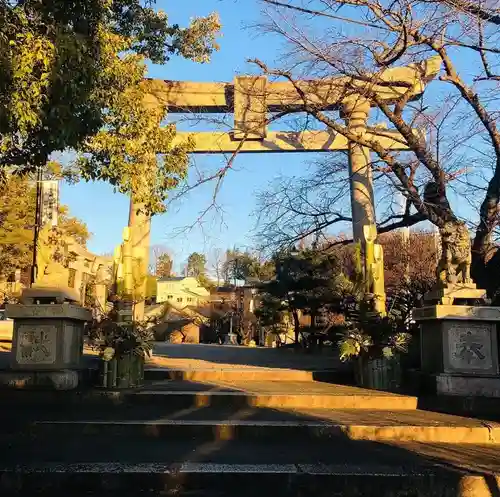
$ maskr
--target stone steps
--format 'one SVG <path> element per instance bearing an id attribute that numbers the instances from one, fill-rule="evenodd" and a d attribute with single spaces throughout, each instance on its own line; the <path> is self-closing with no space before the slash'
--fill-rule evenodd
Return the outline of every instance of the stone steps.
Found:
<path id="1" fill-rule="evenodd" d="M 134 496 L 146 494 L 187 496 L 234 495 L 298 496 L 309 495 L 327 496 L 454 497 L 459 496 L 460 479 L 471 470 L 493 473 L 500 470 L 498 451 L 490 446 L 470 445 L 436 444 L 432 453 L 420 453 L 419 448 L 344 439 L 312 441 L 306 444 L 293 438 L 283 443 L 252 441 L 220 441 L 201 443 L 197 440 L 182 441 L 128 436 L 112 443 L 106 436 L 89 434 L 84 436 L 51 438 L 29 441 L 29 435 L 12 445 L 3 441 L 0 456 L 0 488 L 2 496 L 60 495 L 63 490 L 68 495 L 117 495 Z M 468 464 L 465 455 L 471 460 L 468 472 L 452 461 L 435 455 L 442 453 L 463 453 L 462 462 Z"/>
<path id="2" fill-rule="evenodd" d="M 154 363 L 150 363 L 145 369 L 145 379 L 149 381 L 161 381 L 169 380 L 202 382 L 223 381 L 262 381 L 285 382 L 291 381 L 296 382 L 311 382 L 315 381 L 348 384 L 352 383 L 353 377 L 352 371 L 346 368 L 338 369 L 305 370 L 270 368 L 247 367 L 226 365 L 212 365 L 212 367 L 202 366 L 194 368 L 164 367 L 154 365 Z"/>
<path id="3" fill-rule="evenodd" d="M 141 494 L 186 496 L 270 496 L 423 497 L 477 497 L 461 491 L 463 475 L 487 474 L 489 485 L 500 471 L 500 424 L 417 410 L 417 398 L 316 381 L 311 371 L 283 371 L 266 368 L 216 368 L 156 370 L 143 389 L 130 391 L 93 390 L 80 392 L 0 392 L 0 397 L 8 408 L 0 411 L 0 495 L 24 497 L 35 495 L 53 495 L 62 491 L 68 495 L 119 495 L 123 497 Z"/>
<path id="4" fill-rule="evenodd" d="M 335 371 L 313 371 L 286 369 L 248 367 L 244 368 L 232 367 L 203 368 L 177 369 L 158 367 L 148 367 L 145 371 L 145 378 L 148 380 L 170 380 L 204 382 L 230 380 L 251 381 L 277 381 L 284 382 L 288 381 L 301 382 L 313 381 L 321 376 L 326 377 L 329 373 L 334 375 Z"/>
<path id="5" fill-rule="evenodd" d="M 357 421 L 351 416 L 350 424 L 337 424 L 333 418 L 331 422 L 320 422 L 307 420 L 278 420 L 272 421 L 245 419 L 226 420 L 222 419 L 204 420 L 167 419 L 150 421 L 55 421 L 38 422 L 29 427 L 33 438 L 40 434 L 49 434 L 53 437 L 62 436 L 74 437 L 82 435 L 95 434 L 112 439 L 118 439 L 122 437 L 139 436 L 169 440 L 180 440 L 193 439 L 202 443 L 220 440 L 254 440 L 264 443 L 271 441 L 284 441 L 292 437 L 305 443 L 315 439 L 329 439 L 333 445 L 338 437 L 346 437 L 352 440 L 363 440 L 381 442 L 399 442 L 404 441 L 434 443 L 483 444 L 500 444 L 500 428 L 464 422 L 457 425 L 439 424 L 430 416 L 428 421 L 412 422 L 386 423 L 382 417 L 378 423 L 367 424 L 360 415 Z M 338 415 L 346 414 L 340 411 Z"/>
<path id="6" fill-rule="evenodd" d="M 50 406 L 64 408 L 69 405 L 149 405 L 162 406 L 166 409 L 175 410 L 208 406 L 219 407 L 235 406 L 240 407 L 283 408 L 301 408 L 387 410 L 408 410 L 415 409 L 417 405 L 417 397 L 400 395 L 320 382 L 279 381 L 273 382 L 266 381 L 226 380 L 201 383 L 190 381 L 171 381 L 149 382 L 143 389 L 114 391 L 96 389 L 82 392 L 36 392 L 10 391 L 2 392 L 2 396 L 11 407 L 43 403 L 45 410 Z"/>
<path id="7" fill-rule="evenodd" d="M 35 409 L 31 392 L 15 392 L 20 402 L 10 402 L 10 408 L 0 413 L 3 427 L 13 426 L 28 429 L 31 435 L 74 436 L 93 433 L 112 439 L 134 435 L 169 439 L 230 440 L 286 440 L 292 437 L 306 441 L 321 438 L 331 439 L 346 437 L 354 440 L 427 442 L 431 443 L 500 444 L 500 424 L 474 419 L 416 410 L 416 398 L 331 384 L 294 382 L 263 382 L 227 381 L 212 385 L 189 382 L 168 381 L 151 384 L 141 391 L 92 391 L 81 395 L 68 392 L 49 403 L 40 391 L 36 396 L 44 402 Z"/>
<path id="8" fill-rule="evenodd" d="M 127 400 L 131 402 L 144 404 L 155 403 L 177 408 L 212 406 L 217 407 L 229 405 L 246 406 L 275 409 L 297 409 L 301 408 L 334 409 L 354 409 L 377 410 L 384 409 L 401 410 L 416 409 L 417 399 L 413 397 L 397 396 L 387 396 L 367 395 L 357 392 L 351 394 L 307 393 L 303 391 L 296 394 L 281 392 L 270 393 L 209 391 L 200 392 L 178 391 L 174 392 L 164 391 L 143 391 Z"/>
<path id="9" fill-rule="evenodd" d="M 258 439 L 215 439 L 211 437 L 205 440 L 195 436 L 181 437 L 145 436 L 137 432 L 130 432 L 120 439 L 113 436 L 105 437 L 102 432 L 76 432 L 70 437 L 67 432 L 62 431 L 56 435 L 47 433 L 34 436 L 30 433 L 20 436 L 2 438 L 2 451 L 0 455 L 0 465 L 5 468 L 28 464 L 34 468 L 44 464 L 92 464 L 111 463 L 136 464 L 149 463 L 173 465 L 186 462 L 224 464 L 302 464 L 357 465 L 366 466 L 373 464 L 388 466 L 394 465 L 400 469 L 408 470 L 416 467 L 433 466 L 431 457 L 419 457 L 413 453 L 389 445 L 365 441 L 353 441 L 341 436 L 334 439 L 318 438 L 309 440 L 306 446 L 302 437 L 290 437 L 281 440 L 271 437 L 264 442 Z M 480 447 L 487 451 L 491 449 L 486 445 L 470 445 L 471 448 Z"/>
<path id="10" fill-rule="evenodd" d="M 412 472 L 389 467 L 369 466 L 340 467 L 317 465 L 313 466 L 296 464 L 287 465 L 273 464 L 268 465 L 256 464 L 249 465 L 188 463 L 171 465 L 159 464 L 130 465 L 105 463 L 98 465 L 66 465 L 42 467 L 38 471 L 31 468 L 29 473 L 1 473 L 3 488 L 2 496 L 45 496 L 62 495 L 61 490 L 71 489 L 71 497 L 95 496 L 104 497 L 112 496 L 133 497 L 144 495 L 152 496 L 227 497 L 237 495 L 241 497 L 302 497 L 309 494 L 318 497 L 344 496 L 349 497 L 425 497 L 455 497 L 459 494 L 463 474 L 442 471 L 430 473 L 422 471 Z"/>
<path id="11" fill-rule="evenodd" d="M 125 405 L 120 404 L 98 408 L 94 405 L 62 406 L 34 410 L 27 410 L 25 405 L 21 408 L 13 408 L 0 412 L 0 433 L 7 431 L 13 423 L 21 423 L 26 426 L 38 426 L 41 422 L 67 423 L 74 422 L 79 423 L 106 422 L 129 423 L 162 422 L 168 420 L 200 421 L 215 422 L 238 420 L 252 420 L 262 422 L 307 422 L 325 424 L 333 422 L 339 424 L 348 424 L 353 422 L 366 419 L 358 409 L 329 410 L 321 409 L 273 409 L 233 405 L 217 406 L 193 406 L 183 409 L 175 409 L 168 405 L 158 404 L 142 405 Z M 369 412 L 362 410 L 371 418 L 370 423 L 380 421 L 380 417 L 374 419 L 375 412 L 393 416 L 395 412 L 405 415 L 407 413 L 415 420 L 415 410 L 407 411 L 377 411 Z"/>

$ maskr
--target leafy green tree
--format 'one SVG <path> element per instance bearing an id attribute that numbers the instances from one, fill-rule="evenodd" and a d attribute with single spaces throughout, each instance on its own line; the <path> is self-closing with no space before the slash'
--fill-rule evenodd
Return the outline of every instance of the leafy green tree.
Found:
<path id="1" fill-rule="evenodd" d="M 250 274 L 250 277 L 254 277 L 263 282 L 268 281 L 275 277 L 276 273 L 275 265 L 273 261 L 265 261 L 261 263 L 260 262 L 255 266 L 253 270 Z"/>
<path id="2" fill-rule="evenodd" d="M 26 268 L 31 264 L 34 221 L 35 192 L 33 188 L 26 188 L 26 181 L 19 177 L 10 177 L 2 188 L 2 193 L 0 197 L 0 280 L 6 280 L 17 268 Z"/>
<path id="3" fill-rule="evenodd" d="M 138 82 L 118 96 L 104 119 L 105 128 L 85 142 L 80 149 L 81 154 L 77 162 L 82 172 L 83 178 L 89 180 L 104 180 L 114 185 L 122 193 L 131 193 L 134 202 L 147 214 L 154 214 L 164 211 L 168 192 L 177 186 L 186 175 L 189 162 L 189 152 L 193 149 L 191 140 L 176 145 L 172 143 L 175 136 L 175 125 L 161 126 L 166 114 L 166 105 L 148 105 L 145 99 L 151 81 L 142 81 L 145 69 L 141 68 Z"/>
<path id="4" fill-rule="evenodd" d="M 1 187 L 0 204 L 0 280 L 5 280 L 17 269 L 26 269 L 32 264 L 33 233 L 35 221 L 36 190 L 34 184 L 29 178 L 10 175 Z M 68 206 L 60 206 L 59 226 L 61 233 L 65 236 L 71 236 L 84 247 L 90 235 L 86 225 L 78 219 L 69 215 Z"/>
<path id="5" fill-rule="evenodd" d="M 190 276 L 195 277 L 201 286 L 207 289 L 211 289 L 215 287 L 216 283 L 209 278 L 206 273 L 206 268 L 207 260 L 205 255 L 195 252 L 189 256 L 187 263 L 187 275 Z"/>
<path id="6" fill-rule="evenodd" d="M 273 261 L 262 261 L 255 255 L 248 252 L 243 252 L 237 249 L 231 249 L 226 251 L 226 258 L 224 265 L 223 272 L 225 276 L 226 282 L 242 280 L 246 281 L 252 278 L 261 281 L 267 281 L 273 278 L 275 274 L 275 265 Z"/>
<path id="7" fill-rule="evenodd" d="M 187 275 L 193 277 L 198 278 L 202 275 L 205 275 L 206 258 L 205 255 L 195 252 L 194 252 L 188 257 L 187 266 Z"/>
<path id="8" fill-rule="evenodd" d="M 172 272 L 173 261 L 168 253 L 164 253 L 159 255 L 156 261 L 155 276 L 159 278 L 167 278 L 171 276 Z"/>
<path id="9" fill-rule="evenodd" d="M 212 281 L 205 273 L 201 273 L 197 278 L 199 284 L 203 287 L 208 290 L 210 290 L 216 287 L 216 282 Z"/>
<path id="10" fill-rule="evenodd" d="M 292 313 L 294 324 L 295 340 L 296 346 L 299 342 L 300 330 L 300 312 L 311 315 L 312 319 L 321 309 L 337 309 L 346 292 L 351 291 L 351 285 L 343 273 L 340 262 L 334 254 L 318 252 L 313 250 L 305 250 L 295 254 L 288 252 L 275 255 L 276 279 L 262 285 L 263 299 L 259 314 L 267 320 L 277 318 L 285 311 Z"/>
<path id="11" fill-rule="evenodd" d="M 69 207 L 65 205 L 61 205 L 59 208 L 58 225 L 64 234 L 64 235 L 72 237 L 77 243 L 83 247 L 85 247 L 91 235 L 86 224 L 79 219 L 69 214 Z"/>
<path id="12" fill-rule="evenodd" d="M 163 64 L 173 55 L 178 55 L 200 62 L 206 62 L 216 47 L 215 37 L 220 27 L 216 14 L 203 18 L 195 18 L 187 28 L 169 24 L 167 15 L 153 8 L 154 1 L 142 2 L 138 0 L 26 0 L 10 1 L 0 0 L 0 148 L 0 172 L 5 172 L 5 166 L 12 166 L 20 173 L 45 164 L 52 152 L 78 147 L 87 139 L 109 124 L 109 109 L 118 107 L 130 88 L 135 87 L 143 76 L 145 60 Z M 111 181 L 114 177 L 119 182 L 127 176 L 119 172 L 109 174 Z M 94 173 L 85 170 L 89 177 L 107 176 L 102 171 Z"/>

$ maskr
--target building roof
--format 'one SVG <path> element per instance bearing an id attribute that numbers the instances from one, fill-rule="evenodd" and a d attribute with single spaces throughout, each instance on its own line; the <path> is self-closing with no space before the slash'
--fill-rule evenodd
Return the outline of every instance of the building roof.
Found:
<path id="1" fill-rule="evenodd" d="M 176 277 L 166 277 L 160 278 L 156 281 L 160 282 L 177 281 L 181 281 L 187 278 L 193 278 L 191 277 L 182 276 L 178 276 Z"/>
<path id="2" fill-rule="evenodd" d="M 223 286 L 217 287 L 212 290 L 212 293 L 232 293 L 236 291 L 237 287 L 233 285 L 229 285 L 231 286 Z"/>
<path id="3" fill-rule="evenodd" d="M 201 295 L 188 289 L 183 289 L 184 292 L 188 294 L 190 294 L 196 297 L 204 299 L 209 295 Z"/>
<path id="4" fill-rule="evenodd" d="M 193 320 L 194 319 L 190 316 L 175 310 L 171 310 L 163 317 L 162 321 L 165 322 L 178 322 L 180 321 L 185 322 L 183 321 L 189 322 Z"/>

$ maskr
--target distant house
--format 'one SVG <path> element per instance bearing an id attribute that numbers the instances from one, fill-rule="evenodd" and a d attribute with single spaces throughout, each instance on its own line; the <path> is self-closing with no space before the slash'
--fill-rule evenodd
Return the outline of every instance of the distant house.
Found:
<path id="1" fill-rule="evenodd" d="M 192 277 L 170 277 L 158 279 L 157 284 L 157 288 L 156 303 L 163 303 L 168 302 L 179 308 L 183 308 L 189 306 L 205 306 L 210 300 L 210 292 L 199 284 L 196 278 Z"/>
<path id="2" fill-rule="evenodd" d="M 231 285 L 223 286 L 216 287 L 211 290 L 211 302 L 224 302 L 235 301 L 237 297 L 238 287 Z"/>
<path id="3" fill-rule="evenodd" d="M 145 318 L 156 321 L 152 326 L 152 330 L 157 341 L 168 341 L 172 343 L 198 343 L 204 339 L 208 329 L 209 318 L 210 310 L 202 308 L 199 309 L 194 306 L 186 306 L 183 308 L 177 308 L 172 304 L 167 302 L 146 307 Z"/>

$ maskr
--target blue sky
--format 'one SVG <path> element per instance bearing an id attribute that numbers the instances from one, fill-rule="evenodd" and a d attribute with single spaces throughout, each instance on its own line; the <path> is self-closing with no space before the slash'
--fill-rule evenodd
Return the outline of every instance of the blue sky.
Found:
<path id="1" fill-rule="evenodd" d="M 197 226 L 186 232 L 182 228 L 193 224 L 201 211 L 209 205 L 212 191 L 211 185 L 196 190 L 172 210 L 154 219 L 152 229 L 152 243 L 165 245 L 173 252 L 176 268 L 180 268 L 192 251 L 209 252 L 213 247 L 247 246 L 251 244 L 251 233 L 254 223 L 250 216 L 255 207 L 254 194 L 281 173 L 299 174 L 311 157 L 304 155 L 239 155 L 235 164 L 235 170 L 226 177 L 223 188 L 218 197 L 218 203 L 223 211 L 205 217 L 203 226 Z M 214 0 L 201 0 L 165 1 L 157 2 L 158 7 L 166 11 L 171 22 L 186 25 L 190 18 L 218 11 L 223 25 L 223 35 L 219 41 L 221 48 L 214 56 L 210 64 L 201 65 L 174 57 L 167 65 L 150 67 L 150 77 L 177 80 L 210 81 L 231 81 L 236 73 L 247 73 L 251 70 L 245 59 L 256 56 L 273 63 L 278 53 L 279 44 L 272 39 L 256 36 L 255 30 L 244 28 L 247 24 L 259 17 L 259 11 L 254 1 Z M 93 234 L 88 247 L 97 253 L 110 252 L 120 242 L 122 230 L 128 220 L 128 199 L 120 194 L 114 194 L 111 186 L 101 183 L 82 183 L 72 186 L 65 184 L 61 185 L 61 201 L 69 206 L 72 214 L 85 221 Z M 193 158 L 200 169 L 212 168 L 223 161 L 223 156 L 205 156 L 199 155 Z"/>

